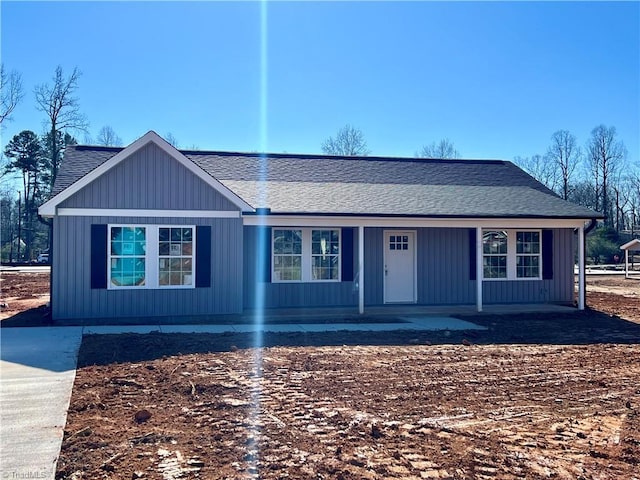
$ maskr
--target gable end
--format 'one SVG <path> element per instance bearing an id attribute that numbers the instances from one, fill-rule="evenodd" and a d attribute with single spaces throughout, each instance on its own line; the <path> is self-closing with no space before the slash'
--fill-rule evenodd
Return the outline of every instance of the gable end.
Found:
<path id="1" fill-rule="evenodd" d="M 243 212 L 249 212 L 254 211 L 253 207 L 210 175 L 204 171 L 154 132 L 150 131 L 142 137 L 84 176 L 79 180 L 43 204 L 39 209 L 39 214 L 44 217 L 52 217 L 56 215 L 57 207 L 63 202 L 112 169 L 131 156 L 150 144 L 154 144 L 159 149 L 171 157 L 221 195 Z"/>

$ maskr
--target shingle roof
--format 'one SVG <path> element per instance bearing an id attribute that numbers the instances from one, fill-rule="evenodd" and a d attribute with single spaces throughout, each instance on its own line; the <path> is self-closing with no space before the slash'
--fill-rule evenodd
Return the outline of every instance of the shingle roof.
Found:
<path id="1" fill-rule="evenodd" d="M 114 147 L 88 147 L 76 145 L 74 146 L 66 146 L 63 159 L 58 172 L 52 193 L 52 197 L 56 195 L 96 168 L 122 150 L 124 148 Z"/>
<path id="2" fill-rule="evenodd" d="M 185 156 L 255 208 L 270 208 L 272 213 L 389 215 L 449 217 L 518 217 L 583 218 L 602 217 L 597 212 L 565 201 L 510 162 L 490 160 L 455 160 L 365 157 L 342 157 L 311 155 L 271 154 L 252 154 L 219 152 L 181 151 Z M 67 149 L 54 189 L 56 195 L 123 149 L 117 148 L 75 146 Z"/>

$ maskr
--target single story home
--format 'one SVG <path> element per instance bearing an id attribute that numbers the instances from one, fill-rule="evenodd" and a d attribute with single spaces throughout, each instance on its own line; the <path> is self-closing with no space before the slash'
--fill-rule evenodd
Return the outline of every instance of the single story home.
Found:
<path id="1" fill-rule="evenodd" d="M 632 239 L 632 240 L 620 246 L 620 249 L 624 251 L 625 257 L 625 278 L 629 278 L 631 274 L 634 274 L 633 269 L 634 265 L 633 259 L 636 252 L 640 252 L 640 239 Z M 630 272 L 629 265 L 629 256 L 630 258 L 629 252 L 631 252 L 632 258 L 631 262 L 632 266 L 632 270 Z"/>
<path id="2" fill-rule="evenodd" d="M 38 209 L 41 216 L 53 219 L 51 304 L 53 319 L 232 315 L 255 309 L 338 306 L 364 313 L 368 307 L 391 304 L 440 305 L 469 305 L 481 312 L 484 304 L 535 303 L 574 304 L 574 261 L 579 258 L 579 309 L 584 308 L 584 230 L 603 215 L 563 200 L 509 161 L 363 157 L 215 152 L 178 150 L 151 131 L 125 148 L 68 146 L 50 199 Z"/>

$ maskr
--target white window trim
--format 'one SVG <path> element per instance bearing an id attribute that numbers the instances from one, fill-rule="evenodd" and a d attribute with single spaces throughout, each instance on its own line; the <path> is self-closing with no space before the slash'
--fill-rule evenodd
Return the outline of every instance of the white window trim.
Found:
<path id="1" fill-rule="evenodd" d="M 196 278 L 196 251 L 197 247 L 196 240 L 196 225 L 191 225 L 142 224 L 108 224 L 107 229 L 107 290 L 134 290 L 157 289 L 191 289 L 195 288 Z M 117 286 L 112 284 L 111 279 L 111 231 L 112 227 L 139 228 L 145 228 L 146 245 L 145 258 L 145 284 L 140 286 Z M 192 228 L 192 281 L 191 285 L 159 285 L 159 228 Z"/>
<path id="2" fill-rule="evenodd" d="M 483 235 L 488 232 L 495 231 L 505 231 L 507 235 L 507 277 L 497 278 L 488 278 L 484 276 L 484 248 L 483 251 L 483 262 L 482 277 L 483 281 L 531 281 L 542 280 L 542 270 L 543 266 L 542 255 L 543 248 L 542 241 L 542 229 L 529 229 L 517 228 L 513 229 L 497 228 L 487 228 L 482 230 Z M 517 232 L 535 232 L 539 233 L 540 245 L 540 251 L 537 255 L 539 259 L 539 275 L 536 277 L 517 277 L 517 264 L 516 259 L 518 255 L 525 255 L 517 253 Z M 526 256 L 536 256 L 527 254 Z"/>
<path id="3" fill-rule="evenodd" d="M 272 283 L 332 283 L 341 282 L 342 264 L 342 233 L 341 228 L 335 227 L 276 227 L 272 229 L 271 240 L 271 275 Z M 276 274 L 274 258 L 277 254 L 275 252 L 275 238 L 274 234 L 275 230 L 302 230 L 301 280 L 282 280 L 276 279 Z M 338 258 L 338 279 L 313 279 L 312 274 L 312 230 L 338 230 L 338 236 L 339 249 Z M 283 256 L 298 256 L 294 255 L 283 254 Z"/>

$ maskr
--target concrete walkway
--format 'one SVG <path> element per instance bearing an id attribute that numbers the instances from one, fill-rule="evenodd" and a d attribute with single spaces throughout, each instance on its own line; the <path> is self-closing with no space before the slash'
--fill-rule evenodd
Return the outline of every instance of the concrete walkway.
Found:
<path id="1" fill-rule="evenodd" d="M 82 327 L 48 327 L 44 328 L 1 328 L 0 336 L 0 479 L 34 478 L 43 479 L 54 479 L 56 462 L 60 450 L 75 373 L 78 352 L 82 336 Z"/>
<path id="2" fill-rule="evenodd" d="M 400 317 L 401 322 L 383 323 L 281 323 L 255 324 L 251 323 L 233 324 L 202 324 L 168 325 L 161 324 L 153 325 L 107 325 L 85 326 L 83 332 L 87 334 L 149 333 L 153 331 L 164 333 L 251 333 L 259 331 L 268 332 L 306 332 L 369 331 L 421 330 L 425 331 L 444 330 L 485 330 L 486 328 L 457 318 L 429 316 Z"/>
<path id="3" fill-rule="evenodd" d="M 273 332 L 385 331 L 400 330 L 462 330 L 485 329 L 480 326 L 456 318 L 419 316 L 402 318 L 405 323 L 376 323 L 366 324 L 352 323 L 276 324 L 259 325 L 249 324 L 221 325 L 153 325 L 65 327 L 0 328 L 0 479 L 36 478 L 53 480 L 58 456 L 60 451 L 76 369 L 78 353 L 83 334 L 148 333 L 152 331 L 167 333 L 196 333 L 255 332 L 259 330 Z"/>

